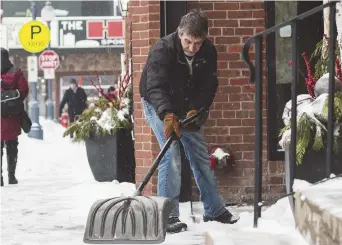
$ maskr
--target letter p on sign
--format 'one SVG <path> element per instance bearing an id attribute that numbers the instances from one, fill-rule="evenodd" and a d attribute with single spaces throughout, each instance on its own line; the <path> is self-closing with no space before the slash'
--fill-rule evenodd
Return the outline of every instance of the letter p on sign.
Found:
<path id="1" fill-rule="evenodd" d="M 25 50 L 32 53 L 37 53 L 43 51 L 48 45 L 50 41 L 50 31 L 49 29 L 43 22 L 35 20 L 33 20 L 26 23 L 24 24 L 20 30 L 19 34 L 19 38 L 20 42 Z"/>

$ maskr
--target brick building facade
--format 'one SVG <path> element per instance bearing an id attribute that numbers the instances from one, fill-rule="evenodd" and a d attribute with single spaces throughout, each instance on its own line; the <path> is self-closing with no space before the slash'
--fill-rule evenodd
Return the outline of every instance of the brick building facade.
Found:
<path id="1" fill-rule="evenodd" d="M 254 127 L 255 121 L 254 98 L 255 86 L 248 83 L 249 70 L 241 58 L 242 45 L 250 36 L 265 29 L 265 17 L 264 2 L 226 2 L 204 1 L 198 2 L 188 1 L 188 11 L 192 9 L 200 9 L 208 14 L 210 21 L 209 37 L 215 45 L 218 53 L 218 68 L 219 86 L 205 129 L 205 136 L 210 146 L 217 146 L 231 149 L 236 161 L 236 168 L 231 172 L 216 171 L 217 180 L 220 192 L 226 200 L 243 201 L 249 201 L 253 199 L 254 187 Z M 161 36 L 161 5 L 159 1 L 130 1 L 129 5 L 126 30 L 129 30 L 129 23 L 132 22 L 132 47 L 134 95 L 135 145 L 137 181 L 140 181 L 142 177 L 159 151 L 159 146 L 151 129 L 145 121 L 138 88 L 141 74 L 144 65 L 150 48 Z M 267 152 L 264 152 L 263 171 L 263 189 L 266 199 L 284 192 L 283 166 L 282 162 L 267 161 Z M 146 188 L 145 194 L 156 194 L 156 178 L 154 178 Z M 266 146 L 266 136 L 264 136 L 264 145 Z M 129 47 L 129 40 L 127 40 L 126 47 Z"/>

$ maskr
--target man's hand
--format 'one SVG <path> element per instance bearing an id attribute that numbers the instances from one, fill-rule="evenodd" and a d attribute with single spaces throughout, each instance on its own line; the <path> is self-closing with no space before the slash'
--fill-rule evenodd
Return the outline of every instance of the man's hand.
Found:
<path id="1" fill-rule="evenodd" d="M 200 130 L 200 126 L 197 125 L 196 122 L 200 121 L 201 117 L 200 116 L 194 120 L 195 121 L 183 127 L 188 131 L 193 132 L 199 131 L 197 130 Z M 189 118 L 194 115 L 199 111 L 196 110 L 191 110 L 187 112 L 186 118 Z"/>
<path id="2" fill-rule="evenodd" d="M 187 112 L 186 118 L 189 118 L 197 113 L 197 110 L 191 110 Z M 197 122 L 200 121 L 201 117 L 200 116 L 193 121 Z"/>
<path id="3" fill-rule="evenodd" d="M 164 118 L 164 134 L 166 139 L 168 139 L 170 137 L 172 132 L 174 132 L 177 137 L 180 138 L 181 136 L 179 127 L 179 123 L 175 114 L 172 113 L 168 113 Z"/>

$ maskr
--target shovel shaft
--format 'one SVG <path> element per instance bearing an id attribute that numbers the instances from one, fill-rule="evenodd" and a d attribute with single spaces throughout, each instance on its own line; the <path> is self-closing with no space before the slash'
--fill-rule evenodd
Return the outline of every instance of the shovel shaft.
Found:
<path id="1" fill-rule="evenodd" d="M 139 196 L 144 188 L 151 178 L 159 164 L 166 152 L 169 148 L 174 140 L 177 140 L 177 137 L 173 134 L 171 134 L 171 135 L 164 145 L 157 157 L 152 164 L 151 167 L 147 173 L 144 177 L 143 181 L 142 181 L 137 189 L 133 195 L 133 197 Z M 194 115 L 179 122 L 181 128 L 182 127 L 183 127 L 194 122 L 197 118 L 201 116 L 201 115 L 204 110 L 204 108 L 202 108 Z"/>
<path id="2" fill-rule="evenodd" d="M 160 152 L 157 157 L 154 161 L 151 167 L 148 171 L 143 180 L 139 186 L 134 194 L 134 196 L 136 196 L 140 195 L 142 191 L 151 178 L 159 164 L 166 152 L 172 143 L 175 138 L 173 134 L 167 141 Z"/>

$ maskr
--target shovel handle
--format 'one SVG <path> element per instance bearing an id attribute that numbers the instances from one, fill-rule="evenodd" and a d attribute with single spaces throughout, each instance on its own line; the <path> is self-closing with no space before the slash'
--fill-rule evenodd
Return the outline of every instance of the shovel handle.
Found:
<path id="1" fill-rule="evenodd" d="M 177 140 L 177 137 L 173 134 L 171 134 L 171 135 L 166 142 L 156 158 L 152 164 L 151 167 L 146 174 L 143 179 L 139 186 L 133 195 L 133 197 L 141 195 L 141 193 L 144 188 L 151 178 L 158 166 L 163 157 L 171 145 L 174 140 Z M 204 111 L 204 108 L 201 108 L 197 113 L 190 117 L 180 121 L 179 123 L 180 127 L 188 126 L 187 125 L 192 123 L 198 119 Z"/>

